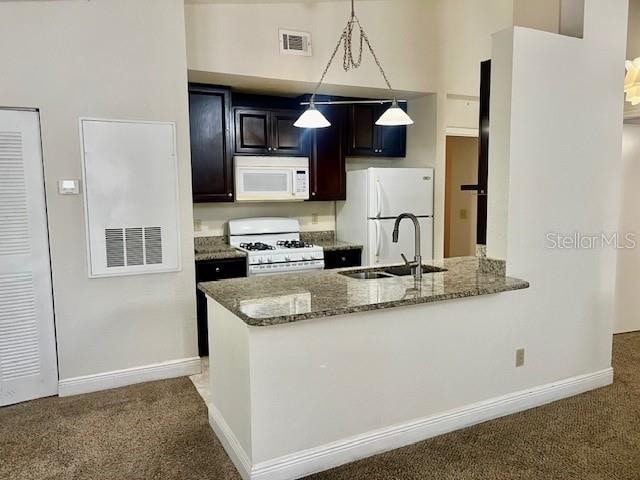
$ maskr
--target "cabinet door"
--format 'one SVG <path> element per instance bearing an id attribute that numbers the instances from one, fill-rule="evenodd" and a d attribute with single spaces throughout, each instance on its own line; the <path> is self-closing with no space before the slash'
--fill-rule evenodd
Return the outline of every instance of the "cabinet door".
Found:
<path id="1" fill-rule="evenodd" d="M 323 201 L 346 200 L 345 145 L 345 132 L 348 112 L 346 106 L 342 105 L 326 106 L 321 104 L 318 108 L 331 123 L 330 127 L 312 130 L 313 140 L 312 151 L 310 161 L 310 200 Z"/>
<path id="2" fill-rule="evenodd" d="M 246 258 L 238 258 L 238 259 L 199 261 L 196 262 L 196 283 L 221 280 L 227 278 L 246 277 Z M 207 356 L 209 352 L 208 345 L 208 320 L 206 295 L 201 290 L 196 290 L 197 323 L 198 337 L 198 348 L 200 356 Z"/>
<path id="3" fill-rule="evenodd" d="M 363 104 L 365 105 L 352 105 L 349 126 L 349 155 L 356 156 L 375 156 L 377 153 L 377 145 L 375 123 L 378 117 L 376 105 Z"/>
<path id="4" fill-rule="evenodd" d="M 203 86 L 189 85 L 189 105 L 193 198 L 195 202 L 208 202 L 233 201 L 233 175 L 230 133 L 230 94 L 228 90 Z"/>
<path id="5" fill-rule="evenodd" d="M 289 155 L 307 155 L 305 130 L 295 127 L 294 124 L 300 114 L 299 112 L 272 112 L 271 119 L 272 137 L 269 148 L 270 153 Z"/>
<path id="6" fill-rule="evenodd" d="M 325 251 L 324 253 L 325 269 L 331 269 L 361 266 L 361 257 L 362 249 L 350 249 L 348 250 Z"/>
<path id="7" fill-rule="evenodd" d="M 270 111 L 261 110 L 238 108 L 235 111 L 235 149 L 236 153 L 252 154 L 268 154 L 271 148 L 270 141 L 271 134 L 270 119 Z"/>
<path id="8" fill-rule="evenodd" d="M 390 157 L 406 157 L 406 126 L 376 126 L 376 147 L 378 155 Z M 379 118 L 389 106 L 389 104 L 378 106 L 375 121 Z M 407 103 L 400 103 L 400 108 L 407 112 Z"/>

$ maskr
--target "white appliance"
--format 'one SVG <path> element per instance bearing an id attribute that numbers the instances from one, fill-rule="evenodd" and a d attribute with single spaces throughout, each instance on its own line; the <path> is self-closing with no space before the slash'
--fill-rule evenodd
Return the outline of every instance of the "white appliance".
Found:
<path id="1" fill-rule="evenodd" d="M 80 125 L 82 140 L 85 213 L 89 262 L 89 277 L 99 277 L 180 271 L 178 207 L 178 185 L 175 124 L 170 122 L 154 122 L 81 119 Z"/>
<path id="2" fill-rule="evenodd" d="M 234 160 L 235 166 L 235 185 L 236 201 L 301 201 L 309 198 L 309 159 L 305 157 L 286 157 L 236 156 Z"/>
<path id="3" fill-rule="evenodd" d="M 401 252 L 412 260 L 414 253 L 414 227 L 410 220 L 404 219 L 400 225 L 399 243 L 392 243 L 392 235 L 395 218 L 402 213 L 412 213 L 418 217 L 421 231 L 421 253 L 423 260 L 433 259 L 433 181 L 434 171 L 430 168 L 370 168 L 347 172 L 347 200 L 337 204 L 336 230 L 338 240 L 364 245 L 362 260 L 364 265 L 370 265 L 401 262 Z"/>
<path id="4" fill-rule="evenodd" d="M 324 265 L 324 256 L 322 247 L 309 244 L 300 240 L 300 229 L 298 220 L 287 218 L 267 217 L 229 220 L 229 243 L 233 246 L 247 254 L 247 272 L 249 276 L 323 269 Z"/>

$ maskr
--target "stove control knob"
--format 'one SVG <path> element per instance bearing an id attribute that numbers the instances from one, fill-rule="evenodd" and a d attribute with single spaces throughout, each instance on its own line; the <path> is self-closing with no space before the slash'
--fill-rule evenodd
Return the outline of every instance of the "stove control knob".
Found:
<path id="1" fill-rule="evenodd" d="M 291 257 L 289 256 L 285 256 L 284 259 L 285 261 L 289 262 L 291 261 Z"/>
<path id="2" fill-rule="evenodd" d="M 272 257 L 266 257 L 265 261 L 268 263 L 272 263 L 273 262 Z"/>

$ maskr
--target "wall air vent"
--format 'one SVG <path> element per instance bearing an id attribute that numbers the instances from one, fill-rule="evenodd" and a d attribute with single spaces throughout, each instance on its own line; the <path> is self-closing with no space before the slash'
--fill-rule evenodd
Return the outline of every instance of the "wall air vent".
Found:
<path id="1" fill-rule="evenodd" d="M 312 56 L 311 43 L 311 34 L 307 32 L 293 31 L 280 29 L 279 31 L 280 53 L 285 54 L 307 56 Z"/>
<path id="2" fill-rule="evenodd" d="M 151 265 L 162 264 L 162 231 L 161 227 L 132 227 L 130 228 L 105 228 L 106 267 L 110 268 L 130 266 Z"/>

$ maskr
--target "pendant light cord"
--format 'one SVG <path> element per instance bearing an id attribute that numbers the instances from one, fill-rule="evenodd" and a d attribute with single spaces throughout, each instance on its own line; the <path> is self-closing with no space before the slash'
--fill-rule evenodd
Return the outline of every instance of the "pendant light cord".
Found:
<path id="1" fill-rule="evenodd" d="M 384 70 L 358 18 L 355 14 L 354 0 L 351 0 L 351 15 L 325 68 L 318 83 L 317 84 L 311 97 L 310 103 L 313 104 L 316 95 L 325 78 L 328 71 L 342 43 L 344 42 L 343 68 L 346 72 L 352 68 L 356 69 L 361 66 L 363 50 L 363 42 L 367 46 L 385 82 L 388 89 L 393 93 L 395 99 L 395 94 Z M 353 58 L 353 34 L 356 24 L 359 30 L 359 49 L 357 61 Z"/>

